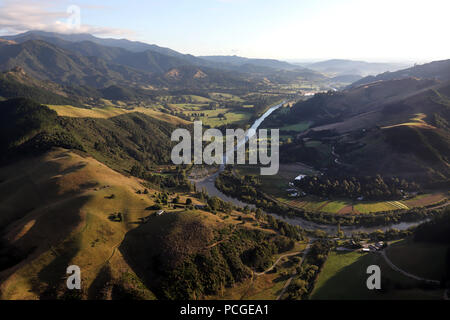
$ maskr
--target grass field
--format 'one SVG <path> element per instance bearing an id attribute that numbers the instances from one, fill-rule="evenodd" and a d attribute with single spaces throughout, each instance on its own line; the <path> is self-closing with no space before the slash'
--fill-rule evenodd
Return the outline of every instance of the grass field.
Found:
<path id="1" fill-rule="evenodd" d="M 400 268 L 412 274 L 428 279 L 439 281 L 443 275 L 445 270 L 445 259 L 447 251 L 449 247 L 444 245 L 425 243 L 420 243 L 409 240 L 404 240 L 388 246 L 387 255 L 391 261 Z"/>
<path id="2" fill-rule="evenodd" d="M 174 124 L 189 124 L 189 122 L 180 118 L 149 108 L 138 107 L 133 109 L 126 109 L 114 107 L 96 108 L 89 109 L 79 108 L 73 106 L 65 105 L 48 105 L 49 108 L 57 112 L 59 116 L 71 117 L 80 118 L 101 118 L 105 119 L 114 117 L 129 113 L 137 112 L 142 113 L 151 117 Z"/>
<path id="3" fill-rule="evenodd" d="M 364 202 L 358 203 L 354 206 L 357 211 L 361 213 L 367 213 L 383 211 L 385 211 L 396 210 L 400 208 L 394 205 L 390 202 L 384 201 L 381 201 L 377 202 Z"/>
<path id="4" fill-rule="evenodd" d="M 283 127 L 280 128 L 280 131 L 291 131 L 302 132 L 310 128 L 311 122 L 299 122 L 301 123 L 291 125 L 287 125 Z"/>
<path id="5" fill-rule="evenodd" d="M 448 195 L 444 192 L 438 192 L 434 193 L 419 195 L 411 199 L 405 200 L 401 202 L 403 203 L 409 207 L 419 207 L 432 205 L 440 202 L 448 198 Z"/>
<path id="6" fill-rule="evenodd" d="M 344 253 L 332 252 L 328 258 L 319 277 L 315 287 L 311 294 L 310 298 L 314 300 L 346 300 L 353 299 L 357 300 L 386 299 L 442 299 L 443 290 L 424 290 L 416 288 L 417 282 L 406 277 L 401 274 L 394 271 L 387 265 L 379 254 L 370 253 L 364 254 L 357 252 L 346 252 Z M 366 283 L 368 276 L 366 272 L 368 266 L 375 265 L 380 266 L 382 278 L 388 279 L 391 284 L 403 285 L 405 287 L 409 286 L 409 289 L 401 290 L 391 286 L 380 291 L 367 289 Z"/>
<path id="7" fill-rule="evenodd" d="M 328 200 L 313 196 L 309 196 L 297 198 L 288 197 L 288 193 L 284 190 L 289 187 L 280 179 L 272 178 L 273 184 L 267 179 L 267 186 L 263 183 L 262 187 L 269 195 L 276 195 L 276 199 L 281 202 L 297 208 L 302 208 L 309 211 L 316 212 L 320 212 L 344 214 L 350 213 L 359 214 L 397 210 L 405 210 L 410 208 L 419 207 L 436 203 L 447 198 L 443 195 L 427 195 L 423 198 L 427 200 L 423 201 L 417 200 L 415 198 L 405 201 L 380 201 L 368 202 L 364 201 L 354 202 L 348 199 L 336 199 Z M 428 201 L 429 199 L 433 199 L 433 201 Z"/>
<path id="8" fill-rule="evenodd" d="M 233 102 L 246 103 L 242 98 L 230 94 L 220 93 L 211 93 L 209 98 L 193 95 L 185 95 L 177 97 L 173 96 L 168 96 L 160 97 L 157 103 L 149 107 L 130 107 L 119 101 L 101 100 L 102 107 L 84 108 L 80 108 L 68 105 L 48 105 L 48 107 L 54 110 L 61 116 L 82 118 L 110 118 L 133 112 L 139 112 L 152 117 L 174 124 L 188 124 L 195 120 L 201 120 L 204 125 L 215 127 L 232 124 L 240 126 L 248 123 L 253 114 L 253 110 L 254 106 L 250 104 L 243 105 L 244 110 L 234 110 L 223 106 L 228 102 Z M 215 107 L 211 110 L 210 105 L 214 101 Z"/>
<path id="9" fill-rule="evenodd" d="M 230 101 L 243 102 L 244 100 L 237 96 L 230 94 L 226 93 L 222 93 L 212 92 L 214 93 L 209 93 L 210 98 L 215 100 L 222 101 Z"/>
<path id="10" fill-rule="evenodd" d="M 336 213 L 348 206 L 348 202 L 346 201 L 342 201 L 336 200 L 338 201 L 332 201 L 330 202 L 322 208 L 320 209 L 324 212 L 331 213 Z"/>
<path id="11" fill-rule="evenodd" d="M 243 123 L 247 123 L 252 115 L 250 112 L 231 112 L 227 109 L 218 109 L 211 111 L 200 111 L 203 113 L 207 114 L 207 117 L 200 117 L 200 119 L 204 125 L 208 125 L 212 127 L 215 127 L 223 125 L 232 124 Z M 221 113 L 225 115 L 225 118 L 220 118 L 217 116 Z"/>

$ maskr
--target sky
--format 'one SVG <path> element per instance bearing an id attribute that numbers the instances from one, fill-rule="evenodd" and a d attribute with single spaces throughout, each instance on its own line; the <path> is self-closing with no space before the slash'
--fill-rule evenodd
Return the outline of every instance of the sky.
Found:
<path id="1" fill-rule="evenodd" d="M 254 58 L 269 58 L 287 60 L 299 60 L 352 59 L 371 61 L 393 61 L 424 62 L 450 58 L 450 44 L 448 40 L 450 0 L 379 0 L 375 1 L 363 0 L 145 0 L 72 0 L 0 0 L 0 35 L 13 34 L 30 30 L 42 30 L 69 33 L 90 33 L 102 37 L 124 38 L 150 43 L 195 55 L 236 55 Z M 79 7 L 80 25 L 76 19 Z"/>

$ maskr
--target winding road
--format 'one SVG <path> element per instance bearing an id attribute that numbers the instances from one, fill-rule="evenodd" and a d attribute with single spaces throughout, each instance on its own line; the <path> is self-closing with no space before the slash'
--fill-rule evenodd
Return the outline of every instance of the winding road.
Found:
<path id="1" fill-rule="evenodd" d="M 382 250 L 381 253 L 381 254 L 386 262 L 393 270 L 398 272 L 406 276 L 415 280 L 427 282 L 427 283 L 440 284 L 440 281 L 436 280 L 427 279 L 411 274 L 400 268 L 394 264 L 392 262 L 387 256 L 386 254 L 386 250 Z"/>
<path id="2" fill-rule="evenodd" d="M 440 285 L 440 281 L 437 280 L 427 279 L 411 274 L 400 268 L 394 264 L 393 264 L 391 260 L 387 257 L 386 250 L 382 250 L 381 254 L 386 262 L 393 270 L 398 272 L 406 276 L 415 280 L 422 281 L 429 283 Z M 444 292 L 443 296 L 443 300 L 450 300 L 449 293 L 450 289 L 445 289 Z"/>
<path id="3" fill-rule="evenodd" d="M 287 254 L 280 256 L 272 266 L 268 269 L 263 272 L 257 273 L 256 272 L 254 273 L 257 277 L 258 276 L 268 273 L 273 270 L 276 266 L 283 258 L 293 256 L 298 255 L 302 253 L 302 251 L 298 251 L 300 252 L 295 252 Z"/>
<path id="4" fill-rule="evenodd" d="M 292 275 L 286 282 L 281 292 L 278 296 L 276 300 L 281 300 L 282 297 L 297 273 L 294 271 Z M 310 239 L 310 240 L 304 251 L 300 263 L 299 261 L 299 266 L 301 266 L 302 265 L 304 260 L 310 249 L 312 242 L 316 239 Z"/>

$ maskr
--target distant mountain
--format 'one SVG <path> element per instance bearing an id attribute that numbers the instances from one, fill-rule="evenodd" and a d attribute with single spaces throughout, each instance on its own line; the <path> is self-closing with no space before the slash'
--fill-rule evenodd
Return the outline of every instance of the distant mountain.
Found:
<path id="1" fill-rule="evenodd" d="M 63 105 L 67 104 L 76 105 L 80 104 L 77 99 L 72 99 L 61 87 L 54 83 L 43 81 L 39 81 L 27 75 L 23 69 L 19 67 L 15 68 L 15 69 L 5 72 L 0 73 L 0 97 L 6 99 L 19 97 L 31 99 L 39 103 L 46 104 L 59 104 Z"/>
<path id="2" fill-rule="evenodd" d="M 344 60 L 338 59 L 333 59 L 314 63 L 310 64 L 302 64 L 307 68 L 323 73 L 333 76 L 352 75 L 366 76 L 370 75 L 374 75 L 388 71 L 393 71 L 401 69 L 407 67 L 407 64 L 386 63 L 371 63 L 363 61 Z"/>
<path id="3" fill-rule="evenodd" d="M 5 71 L 10 70 L 16 67 L 22 67 L 26 73 L 37 79 L 44 80 L 50 80 L 61 84 L 76 85 L 87 85 L 95 87 L 102 87 L 119 82 L 132 83 L 142 83 L 150 81 L 150 75 L 138 70 L 122 65 L 111 63 L 100 58 L 96 57 L 87 57 L 61 48 L 49 43 L 38 40 L 31 40 L 15 45 L 0 45 L 0 71 Z"/>
<path id="4" fill-rule="evenodd" d="M 336 82 L 349 83 L 353 83 L 361 79 L 362 77 L 362 76 L 355 74 L 344 74 L 342 75 L 336 76 L 330 79 L 332 81 Z"/>
<path id="5" fill-rule="evenodd" d="M 134 68 L 142 71 L 154 73 L 163 73 L 173 67 L 195 63 L 201 66 L 201 61 L 196 61 L 195 57 L 180 54 L 173 51 L 162 50 L 149 46 L 150 49 L 139 51 L 134 51 L 117 46 L 116 47 L 105 45 L 101 39 L 87 34 L 77 35 L 64 35 L 55 33 L 39 32 L 30 32 L 13 37 L 17 43 L 21 43 L 38 40 L 43 41 L 72 52 L 88 57 L 97 57 L 109 62 Z"/>
<path id="6" fill-rule="evenodd" d="M 236 70 L 237 65 L 219 61 L 214 61 L 187 54 L 182 54 L 173 50 L 139 42 L 135 42 L 123 39 L 119 40 L 98 38 L 89 34 L 62 34 L 39 31 L 30 31 L 25 33 L 13 36 L 8 36 L 0 37 L 7 41 L 14 41 L 17 43 L 22 43 L 31 40 L 41 40 L 70 51 L 78 53 L 84 56 L 92 56 L 101 58 L 107 61 L 132 67 L 145 72 L 156 72 L 165 73 L 170 69 L 178 66 L 187 65 L 193 65 L 197 66 L 228 70 Z M 243 72 L 256 72 L 275 71 L 256 68 L 259 70 L 239 70 Z M 261 64 L 254 64 L 258 67 L 265 67 Z"/>
<path id="7" fill-rule="evenodd" d="M 269 121 L 269 127 L 281 127 L 287 124 L 310 123 L 310 129 L 298 135 L 296 141 L 283 147 L 280 151 L 282 161 L 308 161 L 313 165 L 317 165 L 315 158 L 306 158 L 311 152 L 304 143 L 309 140 L 319 140 L 334 147 L 339 157 L 338 162 L 331 164 L 328 169 L 337 174 L 358 175 L 374 175 L 378 174 L 401 176 L 416 179 L 428 184 L 442 183 L 450 178 L 450 123 L 450 82 L 443 83 L 433 79 L 407 78 L 403 79 L 379 81 L 338 92 L 332 92 L 317 94 L 309 100 L 297 103 L 286 113 L 275 113 Z"/>
<path id="8" fill-rule="evenodd" d="M 181 66 L 170 70 L 163 75 L 158 77 L 158 81 L 174 89 L 182 89 L 188 87 L 196 87 L 200 86 L 203 88 L 214 88 L 218 86 L 225 88 L 230 88 L 237 87 L 241 89 L 245 89 L 252 90 L 261 83 L 258 79 L 252 79 L 244 74 L 230 71 L 214 69 L 205 67 L 189 66 Z"/>
<path id="9" fill-rule="evenodd" d="M 98 38 L 88 34 L 75 34 L 69 35 L 37 31 L 31 31 L 19 35 L 2 37 L 5 43 L 0 43 L 0 53 L 5 52 L 3 62 L 0 57 L 0 70 L 8 70 L 17 66 L 23 67 L 27 72 L 34 77 L 72 85 L 88 85 L 97 88 L 104 88 L 114 85 L 129 87 L 136 83 L 145 86 L 149 84 L 155 87 L 175 86 L 175 89 L 190 88 L 208 88 L 217 85 L 228 87 L 237 86 L 245 88 L 259 86 L 268 80 L 273 83 L 287 83 L 300 78 L 313 81 L 327 78 L 318 72 L 290 64 L 283 61 L 268 59 L 250 59 L 234 56 L 197 57 L 179 53 L 173 50 L 126 40 L 104 39 Z M 33 46 L 48 46 L 47 50 L 59 51 L 42 55 L 38 49 L 25 52 L 21 52 L 23 48 Z M 39 62 L 43 60 L 45 65 L 51 56 L 58 56 L 55 65 L 51 64 L 42 69 Z M 173 76 L 176 70 L 181 71 L 178 76 Z M 171 77 L 167 72 L 173 72 Z M 203 72 L 207 76 L 200 76 Z"/>
<path id="10" fill-rule="evenodd" d="M 99 38 L 89 34 L 63 34 L 51 32 L 39 31 L 30 31 L 12 36 L 2 36 L 1 38 L 18 42 L 24 42 L 30 40 L 42 40 L 46 41 L 50 38 L 54 38 L 70 42 L 79 42 L 88 41 L 105 46 L 122 48 L 134 52 L 141 52 L 149 50 L 171 56 L 182 56 L 184 55 L 172 49 L 160 47 L 156 45 L 136 41 L 132 41 L 125 39 Z"/>
<path id="11" fill-rule="evenodd" d="M 421 65 L 416 65 L 410 68 L 404 69 L 394 72 L 387 72 L 380 74 L 376 76 L 369 76 L 362 79 L 352 84 L 352 88 L 353 87 L 366 84 L 377 81 L 388 80 L 400 79 L 404 78 L 413 77 L 421 79 L 433 79 L 443 81 L 450 81 L 450 59 L 448 60 L 437 61 Z"/>
<path id="12" fill-rule="evenodd" d="M 39 80 L 47 80 L 68 86 L 88 86 L 99 89 L 117 85 L 125 87 L 147 86 L 166 87 L 171 84 L 177 88 L 194 88 L 221 85 L 229 87 L 246 86 L 251 78 L 241 73 L 194 65 L 185 60 L 160 54 L 152 51 L 138 52 L 132 52 L 119 48 L 108 48 L 88 41 L 73 43 L 62 40 L 52 40 L 60 43 L 58 45 L 40 40 L 29 40 L 15 45 L 0 45 L 0 71 L 7 71 L 20 66 L 28 75 Z M 184 70 L 180 78 L 166 77 L 166 73 L 175 69 Z M 258 79 L 253 79 L 254 84 L 260 83 Z M 110 96 L 110 90 L 105 92 Z"/>
<path id="13" fill-rule="evenodd" d="M 287 62 L 271 59 L 253 59 L 241 57 L 235 55 L 233 56 L 203 56 L 199 57 L 199 58 L 217 63 L 227 64 L 235 66 L 240 66 L 251 65 L 268 68 L 276 69 L 289 70 L 300 69 L 300 67 Z"/>

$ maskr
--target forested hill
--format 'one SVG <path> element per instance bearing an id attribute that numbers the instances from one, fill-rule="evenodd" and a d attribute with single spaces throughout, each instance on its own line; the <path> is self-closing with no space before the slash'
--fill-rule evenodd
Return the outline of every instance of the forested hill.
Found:
<path id="1" fill-rule="evenodd" d="M 0 140 L 1 160 L 5 162 L 26 155 L 35 155 L 49 150 L 54 147 L 61 147 L 85 152 L 115 169 L 127 171 L 135 164 L 139 162 L 143 167 L 163 163 L 169 163 L 172 144 L 170 138 L 175 126 L 140 113 L 130 113 L 107 119 L 79 118 L 71 118 L 59 117 L 56 112 L 31 100 L 22 98 L 6 100 L 0 103 L 0 111 L 3 115 L 0 119 Z"/>

